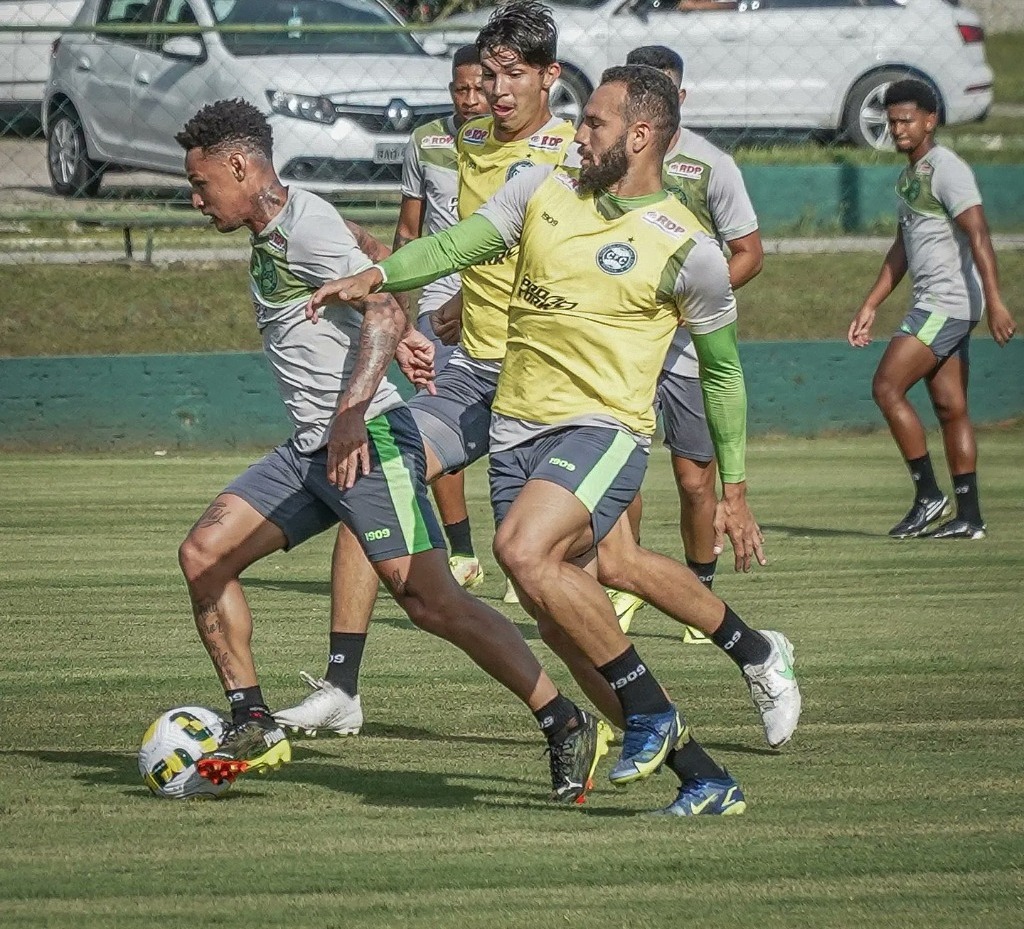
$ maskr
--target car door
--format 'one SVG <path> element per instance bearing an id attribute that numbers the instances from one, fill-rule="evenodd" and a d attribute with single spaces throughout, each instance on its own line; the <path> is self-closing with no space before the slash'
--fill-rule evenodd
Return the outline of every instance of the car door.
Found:
<path id="1" fill-rule="evenodd" d="M 751 0 L 750 112 L 752 125 L 800 128 L 832 127 L 842 98 L 856 77 L 870 67 L 874 56 L 876 10 L 869 0 Z"/>
<path id="2" fill-rule="evenodd" d="M 685 71 L 683 81 L 687 94 L 683 113 L 687 126 L 736 126 L 745 124 L 749 92 L 747 66 L 750 24 L 750 17 L 743 5 L 723 4 L 721 9 L 685 12 L 678 9 L 678 0 L 651 0 L 629 12 L 624 10 L 616 16 L 609 37 L 609 64 L 622 64 L 630 50 L 640 45 L 665 44 L 683 56 Z"/>
<path id="3" fill-rule="evenodd" d="M 145 45 L 146 35 L 134 33 L 119 33 L 115 31 L 85 36 L 72 42 L 75 97 L 74 101 L 92 140 L 93 153 L 115 162 L 129 161 L 132 149 L 131 107 L 132 103 L 132 79 L 138 50 Z M 110 26 L 143 24 L 151 21 L 155 4 L 128 0 L 103 0 L 97 11 L 97 25 Z"/>

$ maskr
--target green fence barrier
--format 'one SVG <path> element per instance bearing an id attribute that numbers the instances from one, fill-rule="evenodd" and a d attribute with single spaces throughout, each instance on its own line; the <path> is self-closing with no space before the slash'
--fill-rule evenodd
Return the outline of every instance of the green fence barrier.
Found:
<path id="1" fill-rule="evenodd" d="M 114 356 L 0 359 L 0 447 L 9 450 L 41 449 L 109 450 L 127 448 L 178 449 L 219 449 L 275 445 L 289 434 L 288 424 L 270 372 L 261 353 L 219 353 L 195 355 Z M 820 432 L 882 428 L 883 422 L 870 397 L 870 378 L 884 345 L 880 343 L 856 352 L 841 342 L 749 343 L 741 347 L 748 385 L 750 434 L 812 435 Z M 977 339 L 972 346 L 971 412 L 976 422 L 993 422 L 1024 416 L 1024 344 L 1019 339 L 1002 351 L 988 339 Z M 928 405 L 922 388 L 913 394 L 922 412 Z M 407 393 L 407 382 L 393 371 L 394 380 Z"/>

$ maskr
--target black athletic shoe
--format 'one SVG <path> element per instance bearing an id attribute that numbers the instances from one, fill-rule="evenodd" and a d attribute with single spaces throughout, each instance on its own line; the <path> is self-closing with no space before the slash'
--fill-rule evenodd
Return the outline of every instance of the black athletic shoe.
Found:
<path id="1" fill-rule="evenodd" d="M 549 754 L 552 785 L 551 799 L 556 802 L 581 804 L 585 802 L 587 792 L 593 788 L 593 775 L 599 761 L 608 751 L 608 743 L 612 734 L 610 727 L 604 722 L 579 709 L 579 725 L 567 738 L 556 744 L 550 744 L 545 751 Z"/>
<path id="2" fill-rule="evenodd" d="M 986 526 L 982 523 L 975 524 L 965 519 L 956 517 L 947 521 L 931 532 L 927 534 L 929 538 L 940 539 L 954 539 L 981 540 L 986 537 Z"/>
<path id="3" fill-rule="evenodd" d="M 945 513 L 949 503 L 948 497 L 944 495 L 938 498 L 916 500 L 905 517 L 888 532 L 889 536 L 898 539 L 913 538 L 923 536 L 926 532 L 929 525 Z"/>

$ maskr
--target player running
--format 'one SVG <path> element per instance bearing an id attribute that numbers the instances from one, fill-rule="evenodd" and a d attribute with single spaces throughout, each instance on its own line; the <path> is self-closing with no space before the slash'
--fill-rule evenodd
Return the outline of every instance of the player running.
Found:
<path id="1" fill-rule="evenodd" d="M 746 804 L 739 786 L 694 740 L 678 712 L 618 625 L 614 611 L 597 580 L 578 566 L 619 521 L 640 487 L 655 423 L 652 407 L 659 371 L 681 317 L 691 328 L 702 368 L 715 443 L 730 506 L 723 514 L 737 550 L 760 552 L 760 533 L 745 502 L 745 391 L 736 347 L 734 299 L 723 254 L 692 214 L 662 187 L 662 163 L 679 123 L 678 95 L 667 77 L 648 66 L 610 68 L 587 105 L 578 135 L 581 169 L 535 167 L 515 177 L 475 215 L 439 235 L 423 239 L 360 274 L 325 285 L 309 301 L 312 315 L 331 300 L 359 298 L 379 288 L 402 291 L 518 246 L 520 251 L 508 317 L 508 352 L 492 406 L 490 481 L 498 529 L 494 554 L 519 588 L 525 609 L 541 623 L 554 623 L 586 658 L 617 700 L 626 724 L 622 754 L 608 777 L 620 786 L 650 775 L 667 762 L 682 781 L 676 800 L 660 812 L 676 815 L 743 813 Z M 677 590 L 693 586 L 711 596 L 683 564 L 656 555 L 663 579 Z"/>
<path id="2" fill-rule="evenodd" d="M 873 377 L 872 392 L 910 471 L 916 494 L 907 515 L 889 531 L 890 537 L 983 540 L 987 530 L 980 510 L 976 471 L 977 447 L 967 403 L 970 334 L 987 308 L 989 330 L 999 346 L 1007 344 L 1017 328 L 1000 295 L 996 261 L 978 188 L 970 167 L 952 151 L 934 142 L 939 106 L 933 90 L 921 81 L 901 80 L 887 87 L 884 102 L 896 148 L 907 155 L 909 163 L 897 181 L 899 227 L 875 284 L 848 328 L 848 341 L 856 348 L 871 343 L 870 331 L 878 308 L 909 270 L 912 281 L 911 308 L 888 345 Z M 947 511 L 949 501 L 936 482 L 922 422 L 906 395 L 912 386 L 923 379 L 939 421 L 956 501 L 956 515 L 932 531 L 929 527 Z"/>
<path id="3" fill-rule="evenodd" d="M 426 495 L 422 443 L 410 413 L 384 372 L 403 342 L 405 357 L 433 347 L 409 326 L 405 313 L 390 295 L 370 295 L 335 306 L 317 327 L 304 316 L 308 298 L 324 280 L 365 269 L 370 263 L 333 207 L 312 193 L 284 188 L 273 169 L 271 131 L 263 113 L 245 101 L 217 101 L 201 109 L 176 137 L 183 149 L 193 203 L 223 233 L 246 226 L 251 232 L 250 291 L 265 351 L 294 427 L 293 436 L 229 485 L 191 529 L 178 551 L 199 632 L 224 687 L 233 715 L 219 748 L 196 765 L 201 775 L 216 782 L 290 761 L 291 749 L 284 732 L 269 712 L 260 689 L 251 650 L 252 618 L 238 577 L 249 565 L 279 549 L 288 549 L 344 520 L 386 586 L 415 624 L 455 644 L 530 707 L 546 737 L 551 757 L 552 798 L 560 802 L 582 802 L 606 742 L 596 720 L 558 693 L 513 624 L 458 586 L 447 565 L 443 540 Z"/>

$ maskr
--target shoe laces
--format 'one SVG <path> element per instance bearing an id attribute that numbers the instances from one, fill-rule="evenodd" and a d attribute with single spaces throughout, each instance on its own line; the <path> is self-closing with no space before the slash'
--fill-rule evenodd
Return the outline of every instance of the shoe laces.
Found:
<path id="1" fill-rule="evenodd" d="M 622 757 L 629 757 L 639 754 L 644 750 L 651 739 L 661 740 L 661 732 L 655 720 L 659 717 L 645 714 L 629 717 L 624 733 Z"/>

